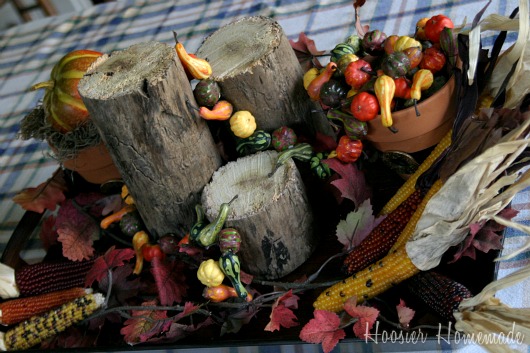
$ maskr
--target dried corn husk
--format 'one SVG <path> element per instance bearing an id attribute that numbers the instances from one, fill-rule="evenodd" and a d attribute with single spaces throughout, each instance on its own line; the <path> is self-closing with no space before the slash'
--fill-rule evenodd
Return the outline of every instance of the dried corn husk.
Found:
<path id="1" fill-rule="evenodd" d="M 508 353 L 513 351 L 506 345 L 512 343 L 519 343 L 530 344 L 530 308 L 512 308 L 507 306 L 493 296 L 500 290 L 509 287 L 516 283 L 529 277 L 530 275 L 530 266 L 527 266 L 501 279 L 495 281 L 489 284 L 476 296 L 463 300 L 454 316 L 456 320 L 455 329 L 471 337 L 478 339 L 478 337 L 489 338 L 495 337 L 499 338 L 498 334 L 503 334 L 505 338 L 498 345 L 490 344 L 483 344 L 484 348 L 491 352 L 498 353 Z"/>
<path id="2" fill-rule="evenodd" d="M 500 139 L 497 144 L 488 148 L 482 153 L 468 162 L 447 179 L 440 191 L 429 201 L 421 217 L 411 238 L 406 245 L 407 254 L 413 263 L 421 270 L 425 271 L 436 267 L 439 263 L 443 254 L 452 246 L 456 245 L 463 241 L 469 231 L 469 225 L 484 220 L 490 220 L 509 204 L 515 194 L 530 185 L 530 170 L 521 175 L 517 173 L 505 174 L 506 170 L 512 167 L 516 160 L 530 144 L 530 140 L 525 138 L 526 131 L 530 125 L 530 114 L 525 114 L 526 118 L 522 124 Z"/>
<path id="3" fill-rule="evenodd" d="M 513 108 L 517 106 L 528 92 L 529 88 L 527 83 L 530 78 L 530 46 L 527 44 L 530 37 L 530 22 L 529 15 L 528 0 L 519 0 L 519 17 L 517 21 L 506 17 L 494 14 L 489 16 L 483 20 L 469 32 L 469 68 L 467 73 L 470 84 L 472 84 L 475 73 L 479 55 L 480 41 L 480 33 L 487 30 L 508 31 L 518 31 L 518 40 L 499 57 L 495 65 L 492 75 L 485 88 L 484 95 L 495 98 L 502 88 L 506 77 L 510 77 L 506 87 L 506 99 L 504 105 L 505 108 Z M 512 74 L 513 65 L 517 65 L 516 66 Z"/>

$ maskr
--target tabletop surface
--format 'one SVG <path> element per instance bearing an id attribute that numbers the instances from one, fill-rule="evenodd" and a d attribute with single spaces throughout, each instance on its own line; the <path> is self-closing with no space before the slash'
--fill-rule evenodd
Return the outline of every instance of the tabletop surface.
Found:
<path id="1" fill-rule="evenodd" d="M 127 48 L 136 43 L 151 40 L 173 44 L 173 31 L 178 32 L 179 39 L 191 53 L 195 50 L 206 36 L 222 26 L 242 17 L 260 15 L 272 17 L 280 24 L 289 39 L 297 40 L 299 33 L 303 32 L 314 40 L 319 50 L 329 50 L 355 31 L 353 1 L 341 0 L 270 0 L 252 1 L 242 0 L 202 1 L 194 0 L 172 1 L 124 0 L 101 4 L 85 10 L 81 13 L 72 13 L 43 19 L 14 27 L 0 33 L 0 253 L 25 211 L 12 202 L 13 195 L 25 188 L 36 186 L 50 177 L 59 165 L 52 157 L 47 143 L 35 140 L 21 140 L 18 136 L 21 119 L 42 100 L 43 92 L 31 92 L 27 89 L 34 84 L 48 79 L 53 66 L 64 54 L 77 49 L 91 49 L 106 53 Z M 417 19 L 441 13 L 451 17 L 456 24 L 469 23 L 488 1 L 482 0 L 405 0 L 401 1 L 381 0 L 367 0 L 361 11 L 363 23 L 387 33 L 403 35 L 413 33 Z M 528 294 L 529 280 L 497 294 L 505 303 L 514 307 L 530 307 L 530 300 Z M 526 225 L 530 222 L 530 191 L 526 190 L 515 196 L 512 207 L 520 211 L 515 220 Z M 499 273 L 500 278 L 529 263 L 530 255 L 527 251 L 513 259 L 500 264 Z M 494 13 L 509 15 L 518 4 L 517 0 L 492 0 L 484 15 Z M 507 229 L 504 253 L 509 253 L 526 241 L 524 234 L 512 229 Z M 281 351 L 320 351 L 318 346 L 302 345 L 293 347 L 283 347 Z M 483 38 L 484 46 L 491 46 L 494 34 L 486 33 Z M 482 351 L 482 349 L 472 345 L 463 347 L 462 351 Z M 337 347 L 335 351 L 350 351 L 351 345 L 344 344 Z M 272 351 L 270 347 L 252 347 L 248 351 Z M 506 43 L 513 43 L 517 37 L 515 33 L 509 33 Z M 442 342 L 436 349 L 445 350 L 452 348 Z M 370 348 L 376 351 L 390 351 L 394 349 L 381 347 Z M 526 347 L 513 346 L 519 351 L 529 351 Z"/>

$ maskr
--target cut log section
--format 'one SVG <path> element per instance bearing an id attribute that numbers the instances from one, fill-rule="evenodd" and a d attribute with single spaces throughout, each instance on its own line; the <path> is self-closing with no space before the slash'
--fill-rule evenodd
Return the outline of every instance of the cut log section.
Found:
<path id="1" fill-rule="evenodd" d="M 237 194 L 238 197 L 230 204 L 230 211 L 225 226 L 237 229 L 241 235 L 242 241 L 239 253 L 243 270 L 257 277 L 268 279 L 276 279 L 287 275 L 307 260 L 316 246 L 316 242 L 313 229 L 313 215 L 300 174 L 294 162 L 290 160 L 271 176 L 269 175 L 275 166 L 278 154 L 274 151 L 266 151 L 245 157 L 229 163 L 214 173 L 212 180 L 205 188 L 202 195 L 202 204 L 208 219 L 211 220 L 217 217 L 221 204 L 230 202 Z"/>
<path id="2" fill-rule="evenodd" d="M 221 158 L 206 123 L 186 102 L 194 100 L 192 89 L 174 49 L 166 44 L 154 42 L 138 44 L 102 57 L 96 61 L 79 84 L 79 91 L 89 112 L 135 201 L 138 209 L 150 233 L 156 237 L 167 233 L 174 232 L 180 227 L 190 228 L 195 218 L 194 206 L 200 202 L 200 193 L 213 174 L 221 165 Z"/>
<path id="3" fill-rule="evenodd" d="M 331 127 L 320 106 L 310 100 L 303 86 L 303 71 L 291 46 L 280 25 L 270 18 L 258 16 L 244 18 L 222 27 L 206 38 L 197 51 L 197 56 L 208 60 L 212 67 L 212 78 L 219 83 L 224 97 L 233 104 L 235 109 L 250 111 L 255 117 L 258 128 L 269 132 L 284 125 L 300 129 L 306 133 L 313 134 L 317 131 L 333 136 Z"/>

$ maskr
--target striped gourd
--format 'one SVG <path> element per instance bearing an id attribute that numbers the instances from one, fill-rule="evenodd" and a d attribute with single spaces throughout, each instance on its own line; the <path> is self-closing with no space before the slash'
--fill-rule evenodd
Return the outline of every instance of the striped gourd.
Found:
<path id="1" fill-rule="evenodd" d="M 331 55 L 330 60 L 334 62 L 338 61 L 343 55 L 348 54 L 355 54 L 356 52 L 355 48 L 350 44 L 346 43 L 338 43 L 331 51 Z"/>
<path id="2" fill-rule="evenodd" d="M 380 212 L 381 215 L 388 214 L 396 208 L 414 192 L 417 180 L 422 174 L 430 168 L 433 164 L 451 144 L 451 140 L 452 130 L 448 132 L 436 146 L 425 160 L 420 165 L 413 175 L 402 185 L 391 199 L 385 205 Z"/>
<path id="3" fill-rule="evenodd" d="M 426 272 L 421 272 L 406 281 L 407 289 L 423 302 L 435 313 L 445 320 L 454 322 L 455 319 L 453 313 L 458 310 L 459 305 L 464 299 L 472 297 L 472 293 L 462 284 L 444 275 L 431 271 Z"/>
<path id="4" fill-rule="evenodd" d="M 44 262 L 28 265 L 15 270 L 15 282 L 21 297 L 26 296 L 32 296 L 64 289 L 84 286 L 85 278 L 86 275 L 94 263 L 93 259 L 89 260 L 81 261 Z"/>
<path id="5" fill-rule="evenodd" d="M 68 289 L 42 294 L 37 296 L 13 299 L 0 303 L 0 324 L 7 325 L 12 325 L 28 319 L 33 316 L 43 313 L 75 299 L 76 298 L 86 295 L 88 290 L 80 287 L 76 287 Z"/>
<path id="6" fill-rule="evenodd" d="M 315 309 L 336 312 L 343 310 L 343 304 L 351 297 L 356 296 L 359 302 L 370 299 L 384 292 L 394 286 L 418 273 L 420 271 L 411 261 L 406 252 L 405 247 L 402 247 L 388 254 L 382 259 L 374 263 L 362 270 L 325 290 L 321 293 L 313 304 Z"/>
<path id="7" fill-rule="evenodd" d="M 387 254 L 404 229 L 415 212 L 418 205 L 422 200 L 422 195 L 420 190 L 416 190 L 369 233 L 367 237 L 347 255 L 344 261 L 344 271 L 348 274 L 352 274 L 362 269 Z"/>
<path id="8" fill-rule="evenodd" d="M 22 350 L 28 349 L 57 334 L 69 327 L 84 320 L 101 307 L 104 302 L 104 296 L 100 293 L 86 295 L 75 299 L 55 309 L 40 315 L 34 316 L 27 320 L 15 326 L 4 333 L 0 333 L 0 349 L 5 351 Z"/>

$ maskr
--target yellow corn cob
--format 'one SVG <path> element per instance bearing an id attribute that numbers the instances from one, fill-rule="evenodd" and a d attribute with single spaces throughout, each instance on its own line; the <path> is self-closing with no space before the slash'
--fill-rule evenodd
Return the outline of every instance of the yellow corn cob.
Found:
<path id="1" fill-rule="evenodd" d="M 430 188 L 423 198 L 405 227 L 392 247 L 389 252 L 404 246 L 409 239 L 412 235 L 421 216 L 428 202 L 432 197 L 435 194 L 439 191 L 443 184 L 439 178 Z"/>
<path id="2" fill-rule="evenodd" d="M 85 295 L 90 292 L 80 287 L 74 287 L 74 288 L 47 293 L 30 297 L 20 298 L 6 301 L 0 304 L 0 324 L 6 325 L 10 325 L 18 323 L 30 318 L 31 317 L 45 312 L 77 298 Z"/>
<path id="3" fill-rule="evenodd" d="M 451 140 L 452 130 L 446 134 L 429 155 L 420 165 L 414 174 L 400 187 L 396 193 L 387 203 L 382 209 L 380 213 L 381 215 L 388 214 L 396 208 L 414 192 L 417 179 L 427 170 L 442 153 L 446 148 L 450 146 Z"/>
<path id="4" fill-rule="evenodd" d="M 371 298 L 372 298 L 382 293 L 397 284 L 411 277 L 420 271 L 411 261 L 407 254 L 404 246 L 391 252 L 382 259 L 350 277 L 330 287 L 322 292 L 313 304 L 314 308 L 318 310 L 326 310 L 336 312 L 343 310 L 343 305 L 350 297 L 357 296 L 358 303 Z"/>
<path id="5" fill-rule="evenodd" d="M 85 319 L 98 309 L 104 303 L 104 296 L 100 293 L 85 295 L 74 300 L 44 314 L 32 317 L 28 320 L 21 323 L 4 333 L 0 333 L 0 349 L 5 351 L 20 350 L 28 349 L 57 334 L 63 331 L 68 327 Z"/>

